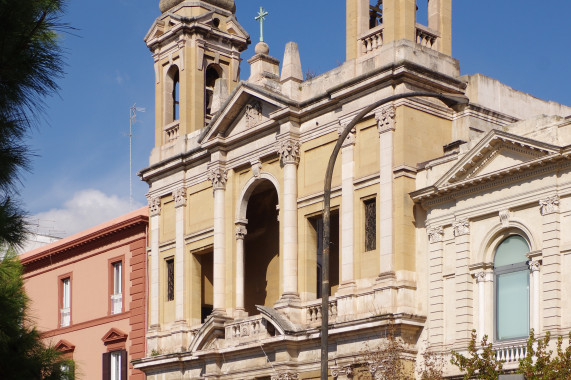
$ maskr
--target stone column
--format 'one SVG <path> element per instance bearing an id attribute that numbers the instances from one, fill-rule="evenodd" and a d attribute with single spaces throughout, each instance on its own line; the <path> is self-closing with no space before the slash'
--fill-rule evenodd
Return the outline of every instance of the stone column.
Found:
<path id="1" fill-rule="evenodd" d="M 186 283 L 185 278 L 185 269 L 184 256 L 185 252 L 184 247 L 184 215 L 187 197 L 186 188 L 183 186 L 173 191 L 172 195 L 174 200 L 176 213 L 175 242 L 175 257 L 174 261 L 175 277 L 175 321 L 184 321 L 185 303 L 184 288 Z"/>
<path id="2" fill-rule="evenodd" d="M 283 166 L 284 174 L 283 209 L 283 275 L 283 299 L 294 298 L 298 298 L 298 242 L 297 235 L 298 231 L 297 224 L 297 166 L 299 162 L 300 152 L 300 142 L 291 139 L 280 142 L 278 151 Z"/>
<path id="3" fill-rule="evenodd" d="M 429 286 L 428 295 L 428 327 L 429 341 L 431 345 L 440 346 L 444 344 L 444 293 L 443 266 L 443 236 L 444 234 L 443 227 L 431 227 L 427 229 L 429 246 L 428 263 Z"/>
<path id="4" fill-rule="evenodd" d="M 532 282 L 532 321 L 531 326 L 534 330 L 535 334 L 539 334 L 540 324 L 540 304 L 539 300 L 540 296 L 540 277 L 539 279 L 540 261 L 529 261 L 529 267 L 531 272 Z"/>
<path id="5" fill-rule="evenodd" d="M 380 220 L 379 226 L 380 236 L 380 273 L 394 272 L 394 255 L 393 232 L 393 188 L 394 144 L 395 120 L 395 109 L 392 105 L 384 108 L 375 114 L 377 122 L 378 131 L 380 135 L 380 172 L 379 176 L 380 186 L 379 200 L 380 206 L 379 210 Z"/>
<path id="6" fill-rule="evenodd" d="M 246 225 L 243 223 L 237 223 L 236 226 L 236 313 L 238 317 L 245 316 L 244 290 L 245 274 L 244 240 L 247 233 Z"/>
<path id="7" fill-rule="evenodd" d="M 150 263 L 150 306 L 149 321 L 150 327 L 155 327 L 159 325 L 159 242 L 159 221 L 161 209 L 161 202 L 160 197 L 149 197 L 150 227 L 151 256 Z"/>
<path id="8" fill-rule="evenodd" d="M 542 238 L 543 242 L 542 259 L 543 285 L 542 283 L 544 328 L 548 331 L 557 331 L 561 326 L 561 257 L 559 248 L 560 246 L 560 233 L 559 196 L 553 196 L 540 201 L 540 209 L 543 221 L 543 234 Z"/>
<path id="9" fill-rule="evenodd" d="M 209 174 L 209 179 L 211 180 L 214 192 L 214 238 L 213 261 L 213 275 L 214 279 L 213 290 L 213 314 L 226 315 L 225 292 L 225 223 L 225 191 L 227 179 L 227 171 L 218 166 L 210 169 Z"/>
<path id="10" fill-rule="evenodd" d="M 456 255 L 455 295 L 456 295 L 455 303 L 456 325 L 456 342 L 464 347 L 471 337 L 471 331 L 473 327 L 473 281 L 469 272 L 470 256 L 469 221 L 465 219 L 454 221 L 453 230 L 455 239 Z"/>
<path id="11" fill-rule="evenodd" d="M 352 129 L 342 146 L 341 154 L 342 164 L 341 172 L 342 177 L 341 222 L 341 239 L 342 243 L 341 252 L 341 285 L 348 285 L 354 283 L 354 187 L 353 183 L 354 179 L 354 163 L 355 129 Z M 345 128 L 346 124 L 341 124 L 338 130 L 340 135 Z"/>
<path id="12" fill-rule="evenodd" d="M 478 286 L 478 327 L 477 331 L 478 337 L 478 342 L 480 342 L 485 334 L 485 318 L 486 314 L 485 301 L 485 291 L 486 273 L 482 271 L 477 273 L 475 275 Z"/>

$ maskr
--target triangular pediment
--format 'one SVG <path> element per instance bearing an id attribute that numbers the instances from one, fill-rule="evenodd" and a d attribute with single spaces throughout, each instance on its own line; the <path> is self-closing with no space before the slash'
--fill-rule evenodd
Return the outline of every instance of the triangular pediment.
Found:
<path id="1" fill-rule="evenodd" d="M 478 178 L 482 178 L 520 166 L 559 154 L 560 148 L 556 146 L 497 130 L 492 130 L 489 134 L 484 137 L 480 142 L 454 165 L 435 185 L 438 188 L 460 182 Z"/>
<path id="2" fill-rule="evenodd" d="M 63 340 L 61 340 L 57 342 L 54 347 L 57 351 L 64 353 L 71 352 L 73 352 L 75 348 L 75 345 L 71 344 L 69 341 Z"/>
<path id="3" fill-rule="evenodd" d="M 284 108 L 288 107 L 287 99 L 278 99 L 279 96 L 262 91 L 257 91 L 253 86 L 242 83 L 231 95 L 211 122 L 209 131 L 202 141 L 203 143 L 218 138 L 230 139 L 236 136 L 244 137 L 254 133 L 265 126 L 275 123 L 271 117 L 272 113 Z"/>
<path id="4" fill-rule="evenodd" d="M 125 341 L 126 340 L 128 335 L 120 330 L 115 328 L 111 328 L 103 337 L 102 340 L 105 345 L 112 343 L 116 343 L 118 342 Z"/>

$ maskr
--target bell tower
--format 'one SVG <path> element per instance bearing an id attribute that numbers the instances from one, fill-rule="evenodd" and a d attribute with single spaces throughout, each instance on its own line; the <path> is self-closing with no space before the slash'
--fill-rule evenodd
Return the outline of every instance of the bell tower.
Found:
<path id="1" fill-rule="evenodd" d="M 172 154 L 184 152 L 184 142 L 187 135 L 205 127 L 224 100 L 239 82 L 240 53 L 245 50 L 250 42 L 249 36 L 236 20 L 234 0 L 205 0 L 195 1 L 173 0 L 160 0 L 159 7 L 162 14 L 154 23 L 144 39 L 154 58 L 155 84 L 155 149 L 151 157 L 151 161 L 161 160 Z"/>
<path id="2" fill-rule="evenodd" d="M 451 32 L 452 0 L 346 0 L 346 59 L 350 60 L 362 57 L 400 40 L 408 40 L 446 55 L 451 56 Z M 428 12 L 428 25 L 420 25 L 416 20 L 417 2 L 422 1 L 427 2 Z"/>

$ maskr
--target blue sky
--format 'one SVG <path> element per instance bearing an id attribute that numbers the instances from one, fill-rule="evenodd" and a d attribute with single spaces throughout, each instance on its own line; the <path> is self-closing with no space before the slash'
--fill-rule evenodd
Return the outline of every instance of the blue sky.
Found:
<path id="1" fill-rule="evenodd" d="M 47 99 L 45 120 L 30 135 L 29 144 L 35 154 L 32 173 L 22 173 L 21 200 L 28 212 L 42 221 L 42 232 L 56 232 L 62 235 L 74 233 L 129 211 L 129 107 L 134 103 L 148 111 L 139 113 L 134 127 L 133 152 L 133 169 L 135 173 L 148 164 L 148 156 L 153 145 L 154 115 L 153 61 L 142 39 L 158 15 L 158 0 L 102 0 L 96 1 L 70 0 L 64 19 L 78 30 L 75 34 L 62 36 L 62 41 L 67 53 L 66 77 L 59 82 L 61 89 L 59 95 Z M 535 96 L 571 105 L 571 43 L 568 35 L 571 0 L 532 1 L 528 0 L 453 0 L 453 56 L 459 60 L 462 74 L 482 73 Z M 253 55 L 253 46 L 259 37 L 259 26 L 253 19 L 261 5 L 270 13 L 265 22 L 264 37 L 270 48 L 270 54 L 281 59 L 286 42 L 294 41 L 299 44 L 303 70 L 319 74 L 342 64 L 345 54 L 345 0 L 287 0 L 237 0 L 237 19 L 251 35 L 253 43 L 242 56 L 242 79 L 250 75 L 246 60 Z M 144 206 L 147 185 L 134 176 L 133 183 L 135 206 Z M 418 21 L 426 25 L 426 7 L 424 1 L 419 0 Z"/>

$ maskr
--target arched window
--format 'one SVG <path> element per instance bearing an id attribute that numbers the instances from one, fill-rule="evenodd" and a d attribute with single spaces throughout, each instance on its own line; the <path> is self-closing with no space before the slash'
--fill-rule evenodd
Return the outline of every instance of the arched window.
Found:
<path id="1" fill-rule="evenodd" d="M 180 119 L 180 82 L 179 71 L 178 66 L 174 65 L 169 68 L 167 74 L 165 90 L 165 123 L 168 124 Z"/>
<path id="2" fill-rule="evenodd" d="M 526 254 L 530 251 L 528 243 L 522 236 L 512 235 L 503 240 L 497 247 L 494 260 L 495 292 L 495 334 L 496 340 L 507 340 L 527 337 L 529 332 L 529 273 Z"/>
<path id="3" fill-rule="evenodd" d="M 173 120 L 179 120 L 180 115 L 179 112 L 179 106 L 180 88 L 179 74 L 178 70 L 177 70 L 173 79 L 172 101 L 173 103 Z"/>
<path id="4" fill-rule="evenodd" d="M 212 116 L 212 105 L 214 94 L 214 90 L 216 82 L 221 78 L 221 69 L 216 65 L 212 64 L 208 66 L 208 67 L 205 73 L 205 112 L 206 116 Z"/>

